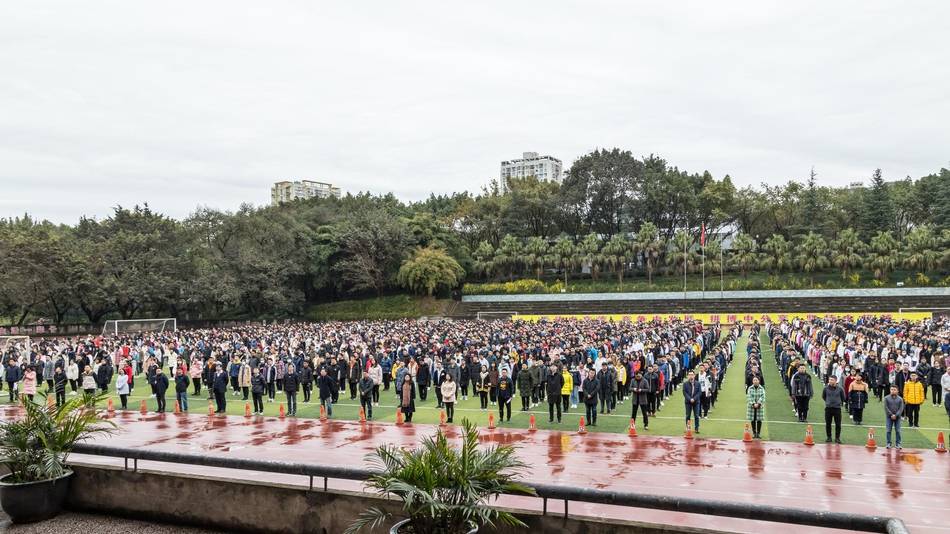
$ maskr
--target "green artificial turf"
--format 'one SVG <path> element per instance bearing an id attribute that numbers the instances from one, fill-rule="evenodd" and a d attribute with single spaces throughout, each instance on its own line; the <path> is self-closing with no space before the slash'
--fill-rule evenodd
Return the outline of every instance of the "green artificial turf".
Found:
<path id="1" fill-rule="evenodd" d="M 746 415 L 744 383 L 747 337 L 738 341 L 735 358 L 725 377 L 717 404 L 710 412 L 709 418 L 701 421 L 699 437 L 742 439 Z M 763 429 L 763 437 L 768 440 L 798 442 L 804 439 L 805 425 L 798 422 L 780 378 L 767 335 L 763 333 L 761 339 L 767 395 L 767 419 Z M 470 395 L 468 400 L 461 400 L 456 404 L 455 425 L 466 418 L 481 426 L 487 426 L 489 413 L 495 413 L 496 423 L 501 427 L 528 428 L 531 413 L 535 415 L 537 428 L 576 431 L 584 409 L 583 404 L 565 413 L 560 424 L 548 422 L 547 402 L 527 412 L 520 411 L 521 401 L 518 395 L 512 401 L 512 417 L 510 422 L 498 422 L 497 406 L 490 406 L 488 411 L 480 410 L 478 397 Z M 649 430 L 643 430 L 641 414 L 636 423 L 640 435 L 679 436 L 685 431 L 684 405 L 680 391 L 675 391 L 655 417 L 650 420 Z M 937 430 L 948 431 L 948 420 L 943 407 L 933 407 L 928 400 L 921 408 L 921 429 L 904 429 L 904 446 L 931 448 L 935 445 Z M 871 400 L 865 412 L 865 426 L 855 426 L 844 413 L 842 439 L 847 444 L 862 445 L 866 442 L 868 426 L 876 428 L 878 446 L 884 446 L 883 423 L 883 409 L 877 400 Z M 611 414 L 598 416 L 598 425 L 590 431 L 627 433 L 632 408 L 628 399 Z M 428 400 L 424 402 L 417 399 L 413 422 L 437 424 L 440 416 L 434 391 L 430 388 Z M 811 402 L 809 420 L 813 424 L 815 442 L 824 443 L 823 405 L 820 396 L 820 389 L 816 378 L 815 387 L 817 395 Z M 395 392 L 381 391 L 379 407 L 374 407 L 374 421 L 394 422 L 396 418 Z M 136 387 L 129 399 L 129 409 L 138 411 L 141 400 L 145 400 L 149 411 L 155 410 L 156 404 L 150 393 L 143 374 L 135 378 Z M 342 394 L 333 409 L 333 418 L 355 420 L 359 415 L 359 401 L 350 399 L 349 391 Z M 302 392 L 298 392 L 298 418 L 319 418 L 319 400 L 315 391 L 310 405 L 302 403 Z M 189 397 L 190 413 L 208 414 L 207 391 L 203 388 L 200 395 Z M 227 413 L 234 415 L 244 415 L 245 401 L 227 393 Z M 265 415 L 276 416 L 285 396 L 279 391 L 273 404 L 265 402 Z M 166 394 L 168 412 L 173 410 L 176 396 L 171 391 Z M 115 406 L 119 407 L 118 395 L 113 395 Z M 37 396 L 36 401 L 41 402 L 43 397 Z"/>

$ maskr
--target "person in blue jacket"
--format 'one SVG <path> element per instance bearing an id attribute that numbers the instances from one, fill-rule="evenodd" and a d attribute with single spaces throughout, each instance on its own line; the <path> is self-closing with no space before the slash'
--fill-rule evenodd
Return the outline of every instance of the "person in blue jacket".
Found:
<path id="1" fill-rule="evenodd" d="M 688 424 L 692 418 L 694 421 L 694 429 L 697 434 L 700 432 L 700 416 L 702 389 L 699 383 L 696 379 L 695 371 L 688 371 L 687 380 L 684 384 L 683 391 L 685 406 L 685 419 Z"/>
<path id="2" fill-rule="evenodd" d="M 14 402 L 16 398 L 16 386 L 23 377 L 23 373 L 22 369 L 13 358 L 10 358 L 5 370 L 5 380 L 8 384 L 9 396 L 9 402 Z"/>

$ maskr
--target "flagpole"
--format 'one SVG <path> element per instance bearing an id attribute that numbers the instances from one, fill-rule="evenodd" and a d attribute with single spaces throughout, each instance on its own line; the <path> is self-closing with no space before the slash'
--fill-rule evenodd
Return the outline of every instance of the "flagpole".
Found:
<path id="1" fill-rule="evenodd" d="M 723 249 L 722 242 L 720 242 L 720 279 L 721 293 L 720 298 L 723 299 L 724 297 L 724 289 L 723 274 L 724 270 L 723 261 Z"/>
<path id="2" fill-rule="evenodd" d="M 683 292 L 684 302 L 687 298 L 687 271 L 688 249 L 688 220 L 687 220 L 684 231 L 684 281 Z"/>
<path id="3" fill-rule="evenodd" d="M 702 259 L 702 298 L 705 299 L 705 249 L 706 237 L 705 226 L 703 222 L 702 229 L 701 237 Z"/>

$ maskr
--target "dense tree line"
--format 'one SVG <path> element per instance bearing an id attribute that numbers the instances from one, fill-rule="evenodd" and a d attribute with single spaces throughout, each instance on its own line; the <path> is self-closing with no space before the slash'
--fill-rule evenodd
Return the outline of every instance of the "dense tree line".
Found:
<path id="1" fill-rule="evenodd" d="M 707 231 L 706 255 L 715 257 L 727 241 L 726 267 L 739 273 L 838 270 L 846 277 L 856 269 L 869 269 L 880 279 L 899 267 L 926 273 L 947 267 L 950 256 L 950 171 L 889 182 L 876 170 L 865 187 L 821 187 L 814 172 L 806 179 L 782 185 L 736 188 L 729 176 L 718 179 L 707 173 L 685 173 L 655 155 L 637 159 L 628 150 L 596 150 L 574 161 L 563 183 L 527 178 L 513 178 L 503 188 L 494 182 L 477 194 L 433 195 L 421 202 L 405 203 L 390 195 L 357 194 L 338 199 L 315 199 L 259 208 L 246 205 L 231 213 L 201 207 L 184 220 L 173 220 L 146 207 L 118 208 L 106 219 L 84 218 L 72 226 L 36 221 L 27 216 L 0 221 L 0 316 L 17 323 L 42 316 L 56 322 L 80 318 L 97 323 L 105 318 L 168 315 L 186 317 L 284 316 L 299 313 L 307 303 L 353 295 L 378 295 L 403 288 L 429 295 L 457 286 L 464 280 L 512 279 L 517 276 L 539 277 L 553 267 L 565 276 L 587 269 L 594 279 L 608 273 L 620 281 L 633 270 L 648 277 L 697 268 L 701 228 Z M 717 273 L 718 264 L 709 261 L 706 268 Z"/>

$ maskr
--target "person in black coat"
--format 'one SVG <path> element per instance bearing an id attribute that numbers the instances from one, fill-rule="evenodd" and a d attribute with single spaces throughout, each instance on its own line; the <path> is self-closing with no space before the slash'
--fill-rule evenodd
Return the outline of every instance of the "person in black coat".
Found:
<path id="1" fill-rule="evenodd" d="M 56 402 L 57 407 L 64 405 L 65 404 L 66 390 L 66 384 L 67 380 L 64 371 L 62 367 L 55 367 L 54 376 L 53 380 Z"/>
<path id="2" fill-rule="evenodd" d="M 182 412 L 188 412 L 188 388 L 191 382 L 187 372 L 184 367 L 179 367 L 175 379 L 175 383 L 176 399 Z"/>
<path id="3" fill-rule="evenodd" d="M 14 402 L 16 395 L 16 388 L 18 383 L 23 377 L 23 370 L 16 362 L 13 358 L 10 358 L 5 369 L 5 380 L 8 384 L 9 396 L 9 402 Z"/>
<path id="4" fill-rule="evenodd" d="M 581 385 L 581 397 L 585 405 L 588 424 L 591 426 L 596 426 L 598 397 L 600 389 L 600 385 L 594 370 L 590 368 L 586 377 Z"/>
<path id="5" fill-rule="evenodd" d="M 415 408 L 416 388 L 414 383 L 410 374 L 406 373 L 404 376 L 403 383 L 398 386 L 397 405 L 405 417 L 405 422 L 411 422 Z"/>
<path id="6" fill-rule="evenodd" d="M 303 392 L 304 402 L 307 405 L 310 401 L 312 386 L 314 375 L 313 370 L 308 360 L 304 360 L 300 369 L 299 375 L 300 379 L 300 384 Z"/>
<path id="7" fill-rule="evenodd" d="M 296 397 L 300 382 L 299 377 L 296 372 L 296 367 L 292 364 L 288 364 L 284 380 L 283 387 L 287 400 L 287 411 L 290 416 L 296 416 L 297 401 Z"/>
<path id="8" fill-rule="evenodd" d="M 429 366 L 424 360 L 418 367 L 416 375 L 416 384 L 418 387 L 418 392 L 420 401 L 426 402 L 428 390 L 431 380 L 431 375 Z"/>
<path id="9" fill-rule="evenodd" d="M 334 378 L 327 371 L 327 367 L 320 368 L 320 374 L 317 380 L 317 387 L 319 394 L 321 405 L 325 407 L 327 416 L 332 418 L 332 411 L 333 397 L 339 393 L 337 384 Z"/>
<path id="10" fill-rule="evenodd" d="M 638 371 L 630 384 L 632 411 L 631 419 L 635 421 L 637 416 L 638 410 L 642 410 L 644 430 L 648 430 L 649 395 L 651 387 L 649 382 L 643 375 L 643 373 Z"/>
<path id="11" fill-rule="evenodd" d="M 564 384 L 564 378 L 555 365 L 551 365 L 547 381 L 545 385 L 549 409 L 549 422 L 553 422 L 555 417 L 555 409 L 558 424 L 562 419 L 561 391 Z"/>
<path id="12" fill-rule="evenodd" d="M 252 370 L 251 387 L 251 391 L 254 408 L 253 415 L 263 415 L 264 406 L 263 397 L 266 390 L 266 385 L 259 367 L 253 367 Z"/>
<path id="13" fill-rule="evenodd" d="M 216 413 L 223 414 L 226 412 L 226 394 L 229 383 L 229 378 L 223 367 L 220 363 L 217 363 L 212 387 L 216 403 Z"/>
<path id="14" fill-rule="evenodd" d="M 503 421 L 510 421 L 511 415 L 511 402 L 514 391 L 514 384 L 512 380 L 508 375 L 508 368 L 502 368 L 500 376 L 498 380 L 497 392 L 497 396 L 499 411 L 499 424 Z M 507 419 L 504 418 L 507 411 Z"/>
<path id="15" fill-rule="evenodd" d="M 166 407 L 165 394 L 169 386 L 168 377 L 163 372 L 162 368 L 159 366 L 155 371 L 155 375 L 153 379 L 153 385 L 155 390 L 157 406 L 157 413 L 163 413 Z"/>

